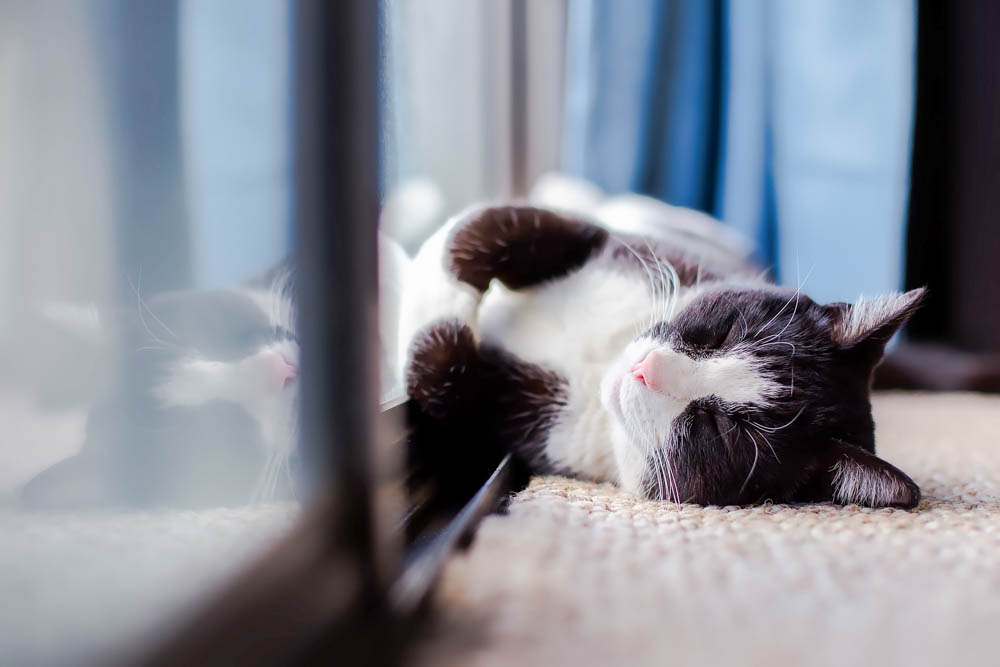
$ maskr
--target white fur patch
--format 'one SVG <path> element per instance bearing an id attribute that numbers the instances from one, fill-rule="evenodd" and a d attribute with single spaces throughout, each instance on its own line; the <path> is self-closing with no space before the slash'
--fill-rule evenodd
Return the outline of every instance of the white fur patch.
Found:
<path id="1" fill-rule="evenodd" d="M 835 463 L 833 467 L 834 502 L 845 504 L 859 504 L 873 506 L 881 506 L 893 504 L 908 496 L 910 492 L 904 483 L 887 470 L 874 469 L 863 465 L 849 458 L 843 458 Z"/>
<path id="2" fill-rule="evenodd" d="M 467 210 L 447 221 L 421 248 L 409 267 L 407 282 L 403 289 L 399 319 L 399 331 L 397 360 L 401 364 L 400 374 L 403 378 L 409 363 L 410 346 L 416 334 L 437 321 L 456 319 L 467 324 L 476 333 L 476 315 L 481 296 L 475 288 L 458 280 L 449 269 L 448 247 L 457 225 L 481 209 L 476 208 Z"/>
<path id="3" fill-rule="evenodd" d="M 842 342 L 851 343 L 862 340 L 881 327 L 911 310 L 922 297 L 925 292 L 922 288 L 903 293 L 898 293 L 867 299 L 862 296 L 853 305 L 849 306 L 846 314 L 837 331 L 837 339 Z"/>

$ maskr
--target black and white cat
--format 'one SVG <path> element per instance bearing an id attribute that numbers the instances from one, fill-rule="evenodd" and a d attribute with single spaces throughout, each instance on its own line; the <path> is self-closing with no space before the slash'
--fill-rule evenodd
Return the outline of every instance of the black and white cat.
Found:
<path id="1" fill-rule="evenodd" d="M 248 285 L 233 289 L 180 291 L 160 294 L 145 300 L 137 294 L 134 307 L 104 313 L 90 353 L 102 358 L 87 394 L 90 405 L 84 442 L 79 453 L 44 470 L 21 489 L 21 501 L 34 508 L 135 507 L 195 507 L 244 503 L 254 498 L 290 497 L 297 422 L 297 381 L 299 360 L 291 272 L 283 267 Z"/>
<path id="2" fill-rule="evenodd" d="M 876 456 L 870 401 L 871 377 L 889 339 L 921 303 L 923 289 L 855 303 L 817 304 L 801 292 L 770 284 L 742 257 L 707 239 L 616 234 L 602 226 L 541 208 L 517 207 L 475 208 L 456 216 L 424 244 L 413 262 L 409 291 L 404 294 L 400 334 L 413 431 L 409 458 L 417 481 L 436 480 L 444 500 L 466 498 L 507 452 L 513 451 L 521 473 L 559 473 L 615 483 L 646 498 L 707 504 L 816 501 L 910 508 L 919 503 L 919 488 L 906 474 Z"/>
<path id="3" fill-rule="evenodd" d="M 59 461 L 28 482 L 19 493 L 24 504 L 35 508 L 132 507 L 209 507 L 294 498 L 298 489 L 298 376 L 300 353 L 297 335 L 295 275 L 291 263 L 286 261 L 255 280 L 229 289 L 185 290 L 143 297 L 137 289 L 127 305 L 98 313 L 96 307 L 48 308 L 46 319 L 56 321 L 64 334 L 74 333 L 76 341 L 65 341 L 56 372 L 44 373 L 61 402 L 84 403 L 89 409 L 84 442 L 75 456 Z M 394 399 L 403 392 L 395 358 L 399 298 L 410 260 L 393 240 L 379 234 L 380 345 L 382 400 Z"/>

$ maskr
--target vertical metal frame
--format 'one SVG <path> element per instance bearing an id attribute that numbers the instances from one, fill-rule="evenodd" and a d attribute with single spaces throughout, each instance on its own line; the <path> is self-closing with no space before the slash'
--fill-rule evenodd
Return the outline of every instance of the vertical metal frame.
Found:
<path id="1" fill-rule="evenodd" d="M 160 646 L 137 662 L 148 665 L 207 664 L 388 664 L 398 661 L 398 623 L 388 603 L 388 543 L 378 533 L 373 457 L 376 413 L 377 227 L 379 172 L 378 130 L 379 2 L 372 0 L 297 0 L 294 5 L 294 208 L 299 325 L 302 360 L 300 403 L 300 448 L 309 490 L 306 510 L 296 529 Z"/>
<path id="2" fill-rule="evenodd" d="M 379 170 L 379 3 L 375 0 L 296 0 L 294 21 L 295 217 L 299 329 L 302 357 L 300 446 L 312 492 L 304 516 L 292 532 L 161 646 L 138 662 L 147 665 L 208 664 L 396 664 L 406 642 L 414 638 L 421 612 L 449 554 L 470 539 L 482 517 L 502 505 L 512 486 L 509 456 L 458 513 L 439 518 L 443 528 L 426 533 L 409 545 L 405 559 L 398 557 L 388 535 L 380 533 L 380 503 L 389 495 L 376 489 L 376 443 L 377 229 Z M 404 406 L 382 413 L 382 419 L 397 417 Z"/>
<path id="3" fill-rule="evenodd" d="M 295 4 L 295 216 L 300 318 L 298 323 L 303 359 L 300 442 L 314 489 L 330 489 L 344 509 L 342 532 L 359 565 L 359 575 L 366 586 L 374 585 L 377 576 L 367 565 L 376 561 L 372 498 L 372 444 L 376 401 L 377 231 L 379 173 L 378 127 L 378 66 L 379 58 L 378 3 L 370 0 L 349 0 L 333 3 L 320 0 L 301 0 Z"/>

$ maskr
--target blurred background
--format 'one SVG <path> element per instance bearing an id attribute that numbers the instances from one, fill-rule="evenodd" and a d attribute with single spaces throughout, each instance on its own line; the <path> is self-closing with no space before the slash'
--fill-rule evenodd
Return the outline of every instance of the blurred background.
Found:
<path id="1" fill-rule="evenodd" d="M 879 387 L 1000 390 L 1000 274 L 993 259 L 1000 253 L 1000 232 L 996 223 L 998 122 L 996 48 L 990 36 L 1000 23 L 997 8 L 981 2 L 790 0 L 562 0 L 502 3 L 439 0 L 388 3 L 386 178 L 390 194 L 400 187 L 418 202 L 436 202 L 447 212 L 476 199 L 528 195 L 539 176 L 555 171 L 585 179 L 606 194 L 638 192 L 714 215 L 751 239 L 758 259 L 782 284 L 799 285 L 817 301 L 845 301 L 924 284 L 930 288 L 930 299 L 909 328 L 909 345 L 897 347 L 878 377 Z M 412 250 L 422 233 L 396 235 Z"/>
<path id="2" fill-rule="evenodd" d="M 381 230 L 410 253 L 446 216 L 475 201 L 544 197 L 545 188 L 558 181 L 584 203 L 631 191 L 714 215 L 751 240 L 756 257 L 781 282 L 800 286 L 817 301 L 847 300 L 927 284 L 932 296 L 882 370 L 881 387 L 1000 390 L 1000 70 L 995 37 L 1000 26 L 1000 5 L 972 0 L 504 0 L 383 0 L 381 58 Z M 0 416 L 6 432 L 0 447 L 0 499 L 13 508 L 18 490 L 30 477 L 77 451 L 87 431 L 88 394 L 112 368 L 80 367 L 79 335 L 93 315 L 119 304 L 177 289 L 235 288 L 276 265 L 293 251 L 294 3 L 274 0 L 0 0 Z M 81 647 L 94 652 L 156 623 L 209 587 L 288 522 L 292 511 L 273 507 L 250 514 L 171 517 L 173 533 L 151 524 L 90 524 L 81 532 L 39 533 L 23 550 L 0 550 L 0 654 L 58 663 Z M 20 515 L 3 510 L 0 533 L 28 535 Z M 70 573 L 57 552 L 85 565 Z M 107 614 L 92 614 L 97 589 Z M 138 544 L 144 557 L 119 558 Z"/>

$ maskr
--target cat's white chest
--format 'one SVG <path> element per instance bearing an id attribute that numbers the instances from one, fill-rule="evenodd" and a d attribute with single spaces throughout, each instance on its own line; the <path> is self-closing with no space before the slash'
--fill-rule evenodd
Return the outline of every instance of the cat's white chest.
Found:
<path id="1" fill-rule="evenodd" d="M 628 341 L 650 324 L 651 298 L 644 286 L 632 277 L 595 263 L 584 267 L 569 277 L 517 292 L 509 290 L 499 283 L 494 283 L 483 299 L 479 314 L 479 328 L 484 341 L 498 344 L 524 360 L 571 374 L 579 364 L 608 364 Z"/>

